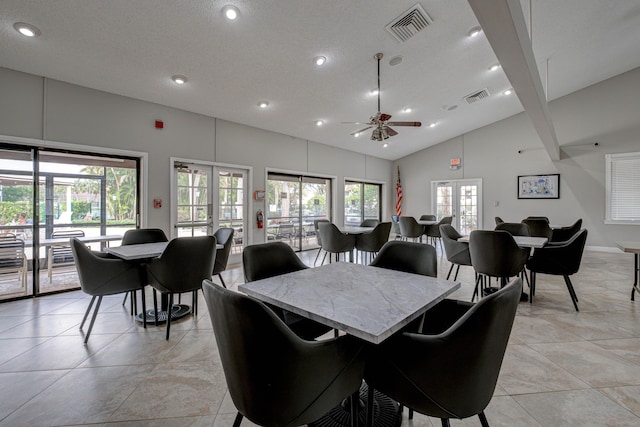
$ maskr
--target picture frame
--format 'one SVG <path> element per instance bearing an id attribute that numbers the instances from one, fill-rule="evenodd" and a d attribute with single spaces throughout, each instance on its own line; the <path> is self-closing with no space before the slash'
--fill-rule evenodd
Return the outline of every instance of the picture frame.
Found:
<path id="1" fill-rule="evenodd" d="M 518 176 L 517 185 L 517 199 L 560 199 L 560 183 L 559 174 L 541 174 L 539 175 L 528 175 Z"/>

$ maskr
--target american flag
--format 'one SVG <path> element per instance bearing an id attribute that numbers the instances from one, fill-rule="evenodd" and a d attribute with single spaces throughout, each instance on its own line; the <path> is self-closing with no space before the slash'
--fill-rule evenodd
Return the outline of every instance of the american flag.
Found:
<path id="1" fill-rule="evenodd" d="M 399 216 L 403 215 L 402 214 L 402 206 L 403 194 L 401 182 L 400 177 L 400 170 L 398 165 L 397 181 L 396 184 L 396 189 L 397 199 L 395 207 L 396 213 Z"/>

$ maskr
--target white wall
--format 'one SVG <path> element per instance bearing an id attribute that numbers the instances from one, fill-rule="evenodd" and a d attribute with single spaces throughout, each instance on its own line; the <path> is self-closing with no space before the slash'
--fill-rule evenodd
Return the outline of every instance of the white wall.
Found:
<path id="1" fill-rule="evenodd" d="M 435 180 L 474 178 L 483 178 L 483 228 L 493 229 L 495 215 L 507 221 L 518 221 L 529 215 L 548 215 L 552 224 L 569 225 L 580 217 L 584 219 L 583 226 L 589 230 L 588 245 L 614 247 L 617 240 L 640 240 L 640 227 L 631 225 L 604 225 L 605 209 L 605 154 L 640 151 L 640 69 L 636 69 L 551 102 L 550 108 L 561 149 L 561 160 L 554 162 L 550 160 L 525 113 L 508 118 L 400 159 L 395 163 L 400 166 L 404 196 L 403 214 L 415 216 L 432 211 L 430 181 Z M 560 173 L 560 200 L 517 200 L 517 175 L 546 173 Z M 448 170 L 449 160 L 454 157 L 462 157 L 463 166 L 459 171 Z M 599 147 L 592 147 L 592 142 L 599 142 Z"/>
<path id="2" fill-rule="evenodd" d="M 336 186 L 340 196 L 345 177 L 391 183 L 393 162 L 244 125 L 70 84 L 0 68 L 0 135 L 47 140 L 65 143 L 135 151 L 148 153 L 148 226 L 161 228 L 170 234 L 170 157 L 176 157 L 254 167 L 251 192 L 255 189 L 265 189 L 265 168 L 324 174 L 337 177 Z M 341 224 L 344 210 L 342 197 L 337 197 L 335 221 Z M 256 231 L 252 212 L 249 224 L 254 228 L 253 237 L 255 242 L 263 241 L 263 234 Z M 391 198 L 388 193 L 383 210 L 385 218 L 391 215 Z M 160 210 L 151 207 L 153 198 L 162 198 L 165 202 Z M 164 120 L 164 129 L 155 129 L 155 120 Z M 264 208 L 264 203 L 254 202 L 254 210 Z M 386 185 L 388 192 L 392 186 Z"/>

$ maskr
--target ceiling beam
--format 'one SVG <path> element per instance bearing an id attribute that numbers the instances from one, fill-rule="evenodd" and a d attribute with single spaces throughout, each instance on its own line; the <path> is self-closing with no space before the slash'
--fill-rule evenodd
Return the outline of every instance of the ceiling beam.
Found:
<path id="1" fill-rule="evenodd" d="M 560 153 L 558 141 L 541 80 L 535 60 L 525 20 L 519 0 L 467 0 L 471 7 L 485 35 L 522 105 L 529 116 L 551 160 L 555 161 L 560 159 Z"/>

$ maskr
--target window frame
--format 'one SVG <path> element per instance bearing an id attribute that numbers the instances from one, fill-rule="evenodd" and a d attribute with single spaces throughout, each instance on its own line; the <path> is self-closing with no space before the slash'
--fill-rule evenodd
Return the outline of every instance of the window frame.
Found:
<path id="1" fill-rule="evenodd" d="M 637 217 L 633 218 L 618 219 L 612 217 L 612 213 L 614 210 L 612 205 L 613 202 L 614 168 L 616 161 L 627 160 L 634 160 L 640 172 L 640 152 L 631 152 L 627 153 L 605 154 L 605 160 L 606 164 L 605 171 L 605 218 L 604 223 L 607 224 L 632 225 L 640 225 L 640 210 L 638 210 Z M 638 194 L 635 200 L 640 200 L 640 194 Z"/>

